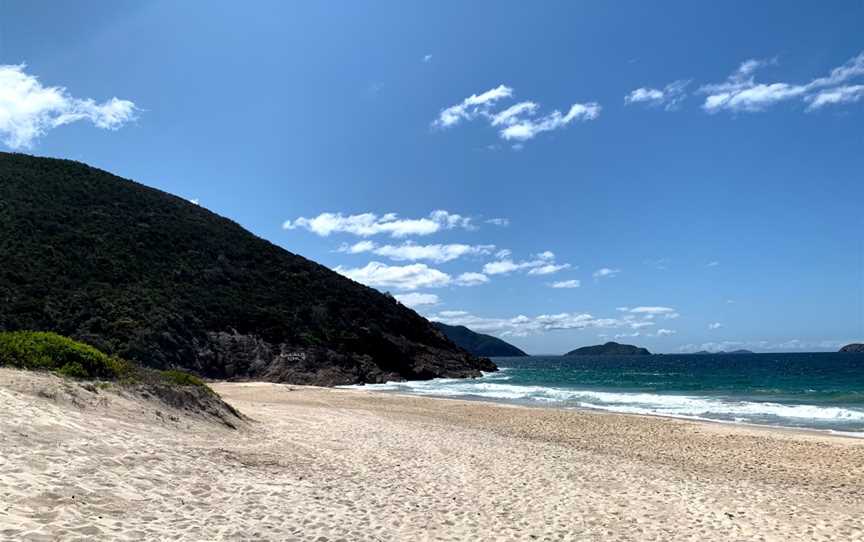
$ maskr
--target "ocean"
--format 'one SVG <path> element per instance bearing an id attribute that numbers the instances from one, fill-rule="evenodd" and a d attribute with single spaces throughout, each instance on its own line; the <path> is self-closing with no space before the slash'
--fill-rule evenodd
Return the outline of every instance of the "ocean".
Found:
<path id="1" fill-rule="evenodd" d="M 441 379 L 368 385 L 363 389 L 431 396 L 489 400 L 537 406 L 591 409 L 624 413 L 644 414 L 735 423 L 757 424 L 859 433 L 864 437 L 864 354 L 828 353 L 736 354 L 568 357 L 558 356 L 539 356 L 493 359 L 501 370 L 476 379 Z"/>

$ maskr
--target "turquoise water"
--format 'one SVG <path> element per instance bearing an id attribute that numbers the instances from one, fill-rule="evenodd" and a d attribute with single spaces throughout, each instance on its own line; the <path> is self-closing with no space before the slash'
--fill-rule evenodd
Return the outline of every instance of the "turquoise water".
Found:
<path id="1" fill-rule="evenodd" d="M 559 356 L 494 359 L 502 370 L 474 380 L 447 379 L 367 385 L 367 389 L 424 395 L 482 399 L 534 405 L 596 409 L 609 411 L 817 429 L 864 433 L 864 354 L 810 353 L 803 354 L 669 355 L 614 357 L 565 357 Z"/>

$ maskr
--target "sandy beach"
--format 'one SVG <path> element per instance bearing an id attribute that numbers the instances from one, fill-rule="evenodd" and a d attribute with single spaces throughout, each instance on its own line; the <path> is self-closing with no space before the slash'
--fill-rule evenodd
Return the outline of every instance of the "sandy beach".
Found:
<path id="1" fill-rule="evenodd" d="M 864 440 L 819 434 L 600 413 L 516 407 L 475 402 L 409 397 L 363 391 L 311 388 L 263 383 L 217 383 L 212 387 L 249 419 L 234 428 L 151 401 L 106 390 L 90 390 L 53 376 L 1 369 L 0 380 L 0 540 L 784 540 L 864 540 Z"/>

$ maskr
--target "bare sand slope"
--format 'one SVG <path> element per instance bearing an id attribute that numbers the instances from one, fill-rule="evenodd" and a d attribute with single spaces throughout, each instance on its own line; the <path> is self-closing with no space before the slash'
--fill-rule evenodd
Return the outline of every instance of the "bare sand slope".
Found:
<path id="1" fill-rule="evenodd" d="M 213 388 L 253 421 L 235 430 L 138 400 L 77 390 L 72 402 L 56 377 L 0 370 L 0 538 L 15 540 L 603 540 L 864 540 L 864 443 L 854 439 L 638 417 L 501 406 L 477 403 L 270 384 L 217 384 Z"/>

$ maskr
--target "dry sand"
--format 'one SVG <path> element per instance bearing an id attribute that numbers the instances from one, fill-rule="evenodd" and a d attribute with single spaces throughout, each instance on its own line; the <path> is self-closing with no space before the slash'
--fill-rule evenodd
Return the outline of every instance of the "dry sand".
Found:
<path id="1" fill-rule="evenodd" d="M 471 402 L 258 383 L 223 383 L 213 388 L 252 420 L 235 430 L 153 403 L 104 390 L 92 392 L 49 375 L 0 370 L 0 540 L 495 540 L 864 540 L 864 441 L 816 434 L 599 413 L 513 407 Z"/>

